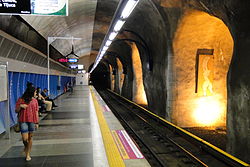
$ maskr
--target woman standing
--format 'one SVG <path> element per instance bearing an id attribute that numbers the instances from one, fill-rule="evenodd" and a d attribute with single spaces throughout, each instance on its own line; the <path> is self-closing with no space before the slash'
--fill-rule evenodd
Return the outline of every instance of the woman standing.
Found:
<path id="1" fill-rule="evenodd" d="M 36 89 L 33 87 L 28 87 L 24 93 L 21 98 L 19 98 L 16 104 L 16 111 L 19 115 L 19 120 L 18 120 L 20 125 L 21 133 L 24 146 L 24 151 L 26 155 L 26 161 L 30 161 L 31 159 L 30 155 L 32 144 L 32 139 L 33 133 L 38 126 L 38 103 L 36 99 L 35 100 L 36 93 Z"/>

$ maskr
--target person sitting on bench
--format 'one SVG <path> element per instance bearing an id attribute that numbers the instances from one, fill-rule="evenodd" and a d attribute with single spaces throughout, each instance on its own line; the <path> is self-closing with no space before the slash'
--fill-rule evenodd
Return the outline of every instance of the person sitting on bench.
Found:
<path id="1" fill-rule="evenodd" d="M 37 97 L 38 103 L 40 100 L 40 104 L 44 103 L 46 106 L 46 112 L 47 112 L 51 111 L 52 107 L 52 102 L 47 100 L 42 96 L 40 92 L 41 92 L 41 88 L 39 86 L 37 89 Z"/>
<path id="2" fill-rule="evenodd" d="M 44 88 L 42 92 L 41 93 L 41 94 L 44 98 L 45 100 L 53 102 L 52 103 L 52 109 L 54 109 L 54 107 L 59 107 L 55 104 L 54 100 L 49 98 L 49 94 L 47 97 L 47 92 L 48 92 L 47 88 Z"/>

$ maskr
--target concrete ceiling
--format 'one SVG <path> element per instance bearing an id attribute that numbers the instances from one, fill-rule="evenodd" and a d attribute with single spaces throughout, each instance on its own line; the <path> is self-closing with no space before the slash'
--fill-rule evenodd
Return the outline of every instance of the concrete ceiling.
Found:
<path id="1" fill-rule="evenodd" d="M 92 43 L 92 37 L 95 18 L 96 8 L 97 4 L 97 0 L 69 0 L 69 16 L 21 16 L 27 22 L 35 29 L 46 39 L 49 37 L 66 37 L 83 38 L 80 40 L 73 40 L 73 43 L 75 52 L 79 57 L 88 56 L 90 55 Z M 71 52 L 72 44 L 72 40 L 70 39 L 67 40 L 63 39 L 56 39 L 52 44 L 62 55 L 66 55 Z"/>
<path id="2" fill-rule="evenodd" d="M 50 37 L 68 37 L 83 38 L 80 40 L 74 40 L 73 42 L 75 54 L 77 54 L 80 58 L 79 63 L 84 65 L 87 70 L 94 61 L 104 37 L 107 32 L 112 19 L 117 7 L 119 0 L 69 0 L 69 16 L 20 16 L 47 40 L 49 36 Z M 63 55 L 66 55 L 70 53 L 72 48 L 72 40 L 70 39 L 66 40 L 58 39 L 51 44 Z"/>

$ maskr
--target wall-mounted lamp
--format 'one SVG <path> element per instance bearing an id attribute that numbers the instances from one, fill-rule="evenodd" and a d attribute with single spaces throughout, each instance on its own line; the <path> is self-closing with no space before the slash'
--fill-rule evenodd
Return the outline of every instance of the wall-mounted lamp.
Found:
<path id="1" fill-rule="evenodd" d="M 99 52 L 97 56 L 94 64 L 91 70 L 90 69 L 90 73 L 94 70 L 102 58 L 105 54 L 112 42 L 118 34 L 124 24 L 125 24 L 126 20 L 130 15 L 136 6 L 138 4 L 139 0 L 121 0 L 118 6 L 114 15 L 111 23 L 107 34 L 105 36 L 101 46 Z"/>

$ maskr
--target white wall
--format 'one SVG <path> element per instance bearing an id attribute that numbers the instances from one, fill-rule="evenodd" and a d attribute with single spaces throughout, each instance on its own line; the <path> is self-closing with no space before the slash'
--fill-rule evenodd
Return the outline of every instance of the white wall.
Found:
<path id="1" fill-rule="evenodd" d="M 88 73 L 84 74 L 77 74 L 76 77 L 76 85 L 88 85 L 89 75 Z"/>
<path id="2" fill-rule="evenodd" d="M 11 59 L 2 57 L 0 57 L 0 61 L 4 62 L 8 62 L 8 71 L 30 73 L 43 74 L 47 74 L 47 68 L 41 67 L 37 65 L 32 64 L 21 61 Z M 54 75 L 71 76 L 76 76 L 71 74 L 70 74 L 55 70 L 54 69 L 50 69 L 50 75 Z"/>

